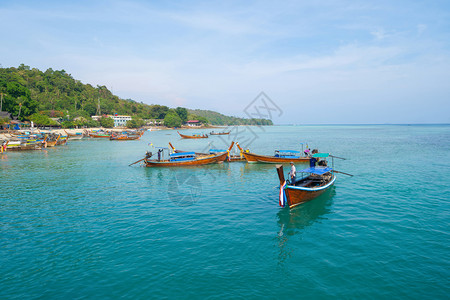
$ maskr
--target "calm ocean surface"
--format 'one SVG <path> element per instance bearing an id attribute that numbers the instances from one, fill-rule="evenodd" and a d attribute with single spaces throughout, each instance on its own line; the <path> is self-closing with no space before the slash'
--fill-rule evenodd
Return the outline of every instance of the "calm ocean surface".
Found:
<path id="1" fill-rule="evenodd" d="M 17 153 L 11 152 L 0 156 L 0 299 L 67 298 L 124 298 L 142 299 L 166 297 L 175 298 L 327 298 L 335 296 L 342 298 L 448 299 L 450 292 L 450 125 L 401 126 L 284 126 L 241 128 L 242 133 L 222 138 L 216 136 L 202 140 L 181 140 L 175 130 L 147 132 L 140 141 L 113 142 L 108 140 L 85 139 L 43 151 Z M 202 151 L 212 141 L 215 148 L 223 148 L 233 138 L 249 143 L 252 152 L 271 155 L 276 148 L 301 149 L 301 142 L 308 142 L 309 146 L 349 160 L 335 160 L 336 169 L 356 175 L 352 178 L 339 174 L 334 189 L 317 199 L 291 210 L 278 207 L 278 179 L 274 165 L 235 163 L 183 169 L 146 168 L 129 164 L 143 157 L 146 150 L 155 151 L 149 144 L 166 147 L 170 140 L 178 149 Z"/>

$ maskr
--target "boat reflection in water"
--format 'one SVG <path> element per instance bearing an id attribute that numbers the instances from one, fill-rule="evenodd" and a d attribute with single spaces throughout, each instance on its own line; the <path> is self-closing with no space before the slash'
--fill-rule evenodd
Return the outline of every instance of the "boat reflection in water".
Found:
<path id="1" fill-rule="evenodd" d="M 331 213 L 331 208 L 333 196 L 335 195 L 335 187 L 333 187 L 321 195 L 314 200 L 298 206 L 292 209 L 286 208 L 281 208 L 277 214 L 277 222 L 279 226 L 279 230 L 277 238 L 280 251 L 278 260 L 281 265 L 290 255 L 291 251 L 289 247 L 289 239 L 295 235 L 301 233 L 306 228 L 321 220 L 326 219 L 325 216 Z"/>

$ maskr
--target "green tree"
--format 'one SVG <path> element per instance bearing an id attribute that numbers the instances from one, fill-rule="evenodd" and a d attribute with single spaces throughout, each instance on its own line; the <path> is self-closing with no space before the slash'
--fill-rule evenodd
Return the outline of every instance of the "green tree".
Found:
<path id="1" fill-rule="evenodd" d="M 132 120 L 128 121 L 127 120 L 126 127 L 131 128 L 137 128 L 141 127 L 146 123 L 143 120 L 137 117 L 133 117 Z"/>
<path id="2" fill-rule="evenodd" d="M 74 128 L 75 126 L 74 122 L 70 121 L 65 121 L 61 123 L 61 127 L 64 128 Z"/>
<path id="3" fill-rule="evenodd" d="M 83 122 L 83 126 L 92 127 L 97 127 L 101 124 L 97 121 L 92 119 L 88 119 L 84 124 Z"/>
<path id="4" fill-rule="evenodd" d="M 157 105 L 153 105 L 150 110 L 150 118 L 157 119 L 164 119 L 166 115 L 169 111 L 169 108 L 166 106 Z"/>
<path id="5" fill-rule="evenodd" d="M 93 103 L 88 103 L 84 105 L 84 111 L 88 113 L 89 116 L 92 116 L 96 114 L 97 108 Z"/>
<path id="6" fill-rule="evenodd" d="M 10 120 L 9 118 L 0 118 L 0 125 L 7 124 L 11 121 Z"/>
<path id="7" fill-rule="evenodd" d="M 175 110 L 175 111 L 178 115 L 180 118 L 182 122 L 182 124 L 186 123 L 188 119 L 188 112 L 186 108 L 181 107 L 177 107 Z"/>
<path id="8" fill-rule="evenodd" d="M 177 113 L 173 110 L 170 110 L 166 115 L 164 119 L 164 125 L 168 127 L 180 127 L 182 123 L 181 119 Z"/>
<path id="9" fill-rule="evenodd" d="M 113 128 L 114 126 L 114 121 L 113 119 L 108 117 L 103 117 L 103 115 L 100 119 L 100 124 L 102 127 L 109 128 Z"/>
<path id="10" fill-rule="evenodd" d="M 38 113 L 35 113 L 29 117 L 29 120 L 34 122 L 36 125 L 41 126 L 47 126 L 56 125 L 57 123 L 46 115 Z"/>

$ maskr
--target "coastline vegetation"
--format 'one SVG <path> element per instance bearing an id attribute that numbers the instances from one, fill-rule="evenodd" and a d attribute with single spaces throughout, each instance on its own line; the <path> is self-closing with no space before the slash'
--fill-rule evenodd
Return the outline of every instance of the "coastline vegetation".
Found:
<path id="1" fill-rule="evenodd" d="M 164 105 L 149 105 L 129 99 L 122 99 L 115 95 L 105 86 L 84 84 L 74 78 L 64 70 L 54 70 L 50 68 L 44 72 L 22 64 L 18 67 L 0 68 L 0 92 L 2 96 L 2 110 L 10 113 L 14 117 L 22 121 L 29 120 L 40 126 L 55 126 L 59 124 L 54 120 L 59 120 L 61 127 L 68 128 L 79 126 L 95 127 L 100 125 L 109 128 L 114 126 L 112 118 L 101 118 L 97 121 L 90 118 L 95 115 L 132 115 L 132 120 L 127 123 L 127 127 L 136 128 L 145 124 L 144 120 L 163 120 L 164 125 L 168 127 L 178 127 L 190 120 L 199 120 L 202 124 L 221 125 L 272 125 L 271 120 L 257 119 L 248 119 L 228 116 L 208 110 L 192 110 L 180 107 L 174 109 Z"/>

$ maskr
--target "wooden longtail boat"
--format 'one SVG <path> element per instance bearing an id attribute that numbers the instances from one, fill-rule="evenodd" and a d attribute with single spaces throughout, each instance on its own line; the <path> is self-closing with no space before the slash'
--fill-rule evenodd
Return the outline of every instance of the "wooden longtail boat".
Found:
<path id="1" fill-rule="evenodd" d="M 274 156 L 261 155 L 249 152 L 241 148 L 237 142 L 236 145 L 238 147 L 242 154 L 249 163 L 254 163 L 258 162 L 265 163 L 283 163 L 296 162 L 305 163 L 310 161 L 310 157 L 297 155 L 300 154 L 300 151 L 292 150 L 276 150 Z"/>
<path id="2" fill-rule="evenodd" d="M 68 133 L 68 132 L 64 130 L 65 131 L 67 135 L 69 140 L 78 140 L 83 138 L 84 136 L 84 134 L 82 133 L 75 133 L 77 134 Z"/>
<path id="3" fill-rule="evenodd" d="M 69 138 L 68 136 L 64 137 L 61 136 L 57 142 L 56 145 L 63 145 L 67 144 L 67 142 Z"/>
<path id="4" fill-rule="evenodd" d="M 229 135 L 231 131 L 225 132 L 217 132 L 217 133 L 213 131 L 209 133 L 211 134 L 209 135 Z"/>
<path id="5" fill-rule="evenodd" d="M 208 155 L 216 153 L 221 152 L 227 151 L 228 153 L 226 160 L 226 161 L 230 162 L 245 161 L 245 158 L 238 155 L 231 155 L 231 153 L 229 151 L 220 149 L 211 149 L 210 148 L 209 153 L 205 153 L 195 152 L 196 155 Z M 174 147 L 171 142 L 169 142 L 169 146 L 175 154 L 176 153 L 180 153 L 189 152 L 187 151 L 179 150 Z M 234 141 L 233 141 L 229 149 L 233 149 L 231 148 L 235 145 Z"/>
<path id="6" fill-rule="evenodd" d="M 110 138 L 111 134 L 112 133 L 102 132 L 88 132 L 89 136 L 93 138 Z"/>
<path id="7" fill-rule="evenodd" d="M 27 142 L 23 141 L 9 141 L 6 148 L 7 151 L 14 151 L 33 150 L 40 150 L 42 147 L 42 141 L 31 141 Z"/>
<path id="8" fill-rule="evenodd" d="M 325 167 L 312 167 L 300 171 L 297 173 L 307 173 L 311 175 L 299 179 L 292 183 L 287 183 L 284 177 L 282 165 L 277 165 L 276 167 L 280 182 L 279 204 L 283 207 L 287 205 L 291 208 L 311 200 L 317 197 L 332 187 L 336 179 L 332 168 L 324 166 Z"/>
<path id="9" fill-rule="evenodd" d="M 47 139 L 47 140 L 44 141 L 45 148 L 46 147 L 53 147 L 57 145 L 57 143 L 61 136 L 61 134 L 59 134 L 55 140 L 51 140 L 51 141 Z"/>
<path id="10" fill-rule="evenodd" d="M 208 138 L 208 135 L 204 134 L 205 135 L 186 135 L 182 134 L 177 131 L 178 134 L 183 138 L 189 139 L 193 139 Z"/>
<path id="11" fill-rule="evenodd" d="M 128 135 L 124 134 L 116 135 L 112 134 L 110 138 L 110 140 L 122 140 L 120 141 L 127 140 L 136 140 L 140 139 L 141 135 Z"/>
<path id="12" fill-rule="evenodd" d="M 173 153 L 180 153 L 191 152 L 189 151 L 179 150 L 174 147 L 171 142 L 169 142 L 169 146 Z M 196 155 L 210 155 L 207 153 L 195 152 Z M 226 151 L 225 149 L 224 151 Z"/>
<path id="13" fill-rule="evenodd" d="M 147 157 L 144 160 L 146 167 L 173 167 L 192 166 L 196 166 L 209 164 L 216 163 L 220 163 L 226 160 L 229 151 L 233 145 L 233 142 L 231 146 L 228 151 L 205 155 L 198 155 L 194 152 L 185 152 L 175 153 L 170 155 L 169 159 L 165 160 L 152 160 Z"/>

